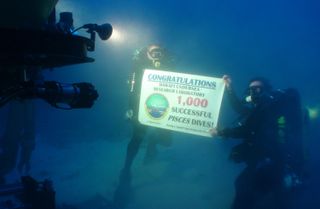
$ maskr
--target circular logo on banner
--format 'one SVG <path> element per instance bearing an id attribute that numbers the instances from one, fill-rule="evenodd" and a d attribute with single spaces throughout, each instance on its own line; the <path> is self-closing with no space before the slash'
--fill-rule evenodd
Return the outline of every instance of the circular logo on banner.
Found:
<path id="1" fill-rule="evenodd" d="M 167 112 L 169 105 L 169 103 L 167 99 L 164 95 L 156 93 L 157 94 L 153 94 L 148 97 L 145 103 L 147 111 L 150 116 L 155 119 L 159 119 L 163 117 Z"/>

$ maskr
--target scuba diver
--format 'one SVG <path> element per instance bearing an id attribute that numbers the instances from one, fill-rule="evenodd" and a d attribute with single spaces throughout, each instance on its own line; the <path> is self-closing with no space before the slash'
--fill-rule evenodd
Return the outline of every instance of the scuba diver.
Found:
<path id="1" fill-rule="evenodd" d="M 15 169 L 18 156 L 20 156 L 17 165 L 18 170 L 21 175 L 25 175 L 29 173 L 30 169 L 30 161 L 32 152 L 35 146 L 35 132 L 34 109 L 34 105 L 32 101 L 28 100 L 29 101 L 13 101 L 8 105 L 10 105 L 5 130 L 0 142 L 0 147 L 1 151 L 0 156 L 0 162 L 1 166 L 0 171 L 0 178 L 2 178 L 1 183 L 5 184 L 4 177 L 14 169 Z"/>
<path id="2" fill-rule="evenodd" d="M 126 158 L 124 167 L 122 172 L 126 175 L 130 175 L 130 170 L 134 159 L 138 152 L 141 143 L 146 134 L 147 126 L 142 125 L 138 121 L 138 114 L 140 97 L 142 77 L 145 69 L 169 70 L 172 65 L 172 58 L 167 54 L 166 50 L 157 45 L 151 45 L 138 51 L 137 51 L 133 58 L 133 69 L 132 76 L 129 83 L 129 109 L 126 114 L 127 118 L 132 121 L 133 128 L 133 132 L 132 137 L 128 145 Z M 148 141 L 146 153 L 145 158 L 145 163 L 152 161 L 156 155 L 156 145 L 159 144 L 167 146 L 171 145 L 171 136 L 170 131 L 162 129 L 155 129 L 151 134 Z"/>
<path id="3" fill-rule="evenodd" d="M 16 97 L 8 103 L 8 112 L 5 124 L 4 132 L 0 138 L 0 184 L 5 184 L 5 176 L 17 168 L 20 175 L 27 175 L 29 172 L 31 167 L 30 162 L 33 151 L 35 147 L 35 109 L 34 102 L 30 99 L 25 99 Z M 6 85 L 16 82 L 17 77 L 13 68 L 11 71 L 2 69 L 1 74 L 2 78 L 7 78 L 2 80 L 0 87 L 1 91 Z M 26 74 L 26 79 L 33 79 L 37 82 L 41 82 L 43 78 L 41 74 L 36 69 L 30 69 Z"/>
<path id="4" fill-rule="evenodd" d="M 129 83 L 129 109 L 126 113 L 126 118 L 131 121 L 133 129 L 133 133 L 127 148 L 126 156 L 124 166 L 121 172 L 119 185 L 116 191 L 114 199 L 115 204 L 119 207 L 119 204 L 124 204 L 124 199 L 123 194 L 127 194 L 130 189 L 131 179 L 131 168 L 134 160 L 139 150 L 141 144 L 146 135 L 148 130 L 152 132 L 148 136 L 147 146 L 144 161 L 146 164 L 151 162 L 155 159 L 157 152 L 157 145 L 170 146 L 172 142 L 171 132 L 169 130 L 153 128 L 140 124 L 138 117 L 139 105 L 143 73 L 145 69 L 169 70 L 169 67 L 172 67 L 173 63 L 173 59 L 172 58 L 165 49 L 157 45 L 151 45 L 136 51 L 133 57 L 133 69 Z"/>
<path id="5" fill-rule="evenodd" d="M 232 148 L 230 155 L 230 159 L 238 163 L 245 163 L 246 167 L 237 178 L 235 184 L 235 197 L 232 205 L 232 209 L 248 209 L 261 208 L 288 209 L 293 208 L 290 202 L 293 198 L 295 191 L 302 183 L 301 178 L 303 163 L 302 129 L 303 125 L 302 111 L 299 94 L 295 89 L 277 90 L 273 90 L 267 79 L 261 77 L 257 77 L 250 80 L 246 98 L 246 104 L 239 99 L 234 92 L 231 85 L 231 80 L 229 76 L 223 76 L 226 86 L 227 95 L 231 104 L 235 111 L 241 115 L 243 120 L 236 127 L 220 129 L 216 128 L 211 130 L 212 137 L 219 136 L 226 138 L 238 138 L 243 139 L 241 143 Z"/>

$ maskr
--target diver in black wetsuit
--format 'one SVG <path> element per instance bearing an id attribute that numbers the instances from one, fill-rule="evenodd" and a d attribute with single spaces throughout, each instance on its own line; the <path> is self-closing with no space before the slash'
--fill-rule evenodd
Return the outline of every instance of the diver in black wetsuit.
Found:
<path id="1" fill-rule="evenodd" d="M 243 139 L 242 143 L 234 147 L 231 152 L 230 157 L 234 162 L 244 162 L 247 166 L 237 178 L 235 184 L 236 194 L 232 205 L 232 209 L 254 209 L 261 208 L 284 209 L 291 209 L 290 200 L 294 188 L 301 183 L 298 176 L 301 174 L 303 161 L 302 138 L 302 113 L 298 94 L 296 90 L 290 89 L 283 91 L 274 91 L 267 80 L 263 78 L 254 78 L 249 83 L 247 100 L 252 106 L 245 105 L 238 99 L 231 87 L 231 79 L 227 76 L 223 76 L 226 86 L 227 94 L 234 109 L 245 118 L 242 124 L 234 128 L 216 129 L 211 130 L 212 136 L 221 136 L 225 138 L 239 138 Z"/>
<path id="2" fill-rule="evenodd" d="M 147 47 L 142 49 L 135 54 L 133 60 L 133 71 L 132 76 L 129 83 L 130 88 L 129 101 L 129 109 L 126 114 L 127 118 L 131 120 L 133 125 L 133 134 L 131 139 L 128 145 L 126 158 L 124 167 L 122 171 L 124 175 L 130 175 L 130 170 L 134 159 L 138 152 L 141 143 L 145 135 L 148 127 L 143 125 L 138 122 L 138 114 L 141 86 L 142 77 L 145 69 L 169 70 L 167 69 L 172 66 L 172 59 L 164 49 L 157 45 L 151 45 Z M 151 134 L 148 140 L 147 148 L 146 152 L 145 161 L 147 163 L 155 158 L 156 152 L 156 145 L 160 144 L 168 147 L 171 143 L 171 132 L 167 130 L 161 129 L 155 129 Z"/>
<path id="3" fill-rule="evenodd" d="M 120 181 L 114 196 L 114 203 L 116 208 L 122 208 L 125 203 L 130 189 L 131 179 L 131 168 L 134 160 L 139 150 L 141 144 L 146 135 L 147 130 L 151 130 L 146 126 L 141 124 L 138 120 L 139 103 L 140 97 L 142 77 L 145 69 L 169 70 L 169 67 L 173 67 L 173 59 L 167 52 L 165 49 L 157 45 L 151 45 L 135 52 L 133 59 L 133 71 L 129 82 L 129 109 L 126 113 L 126 117 L 132 122 L 133 130 L 132 136 L 128 145 L 126 154 L 125 163 L 120 175 Z M 157 150 L 157 145 L 170 146 L 172 142 L 171 131 L 163 129 L 159 129 L 153 128 L 148 138 L 146 153 L 144 161 L 146 163 L 152 162 L 156 156 Z"/>
<path id="4" fill-rule="evenodd" d="M 30 174 L 29 173 L 31 166 L 30 164 L 32 153 L 35 147 L 35 109 L 34 104 L 32 100 L 15 98 L 8 103 L 8 112 L 7 117 L 5 123 L 4 133 L 0 137 L 0 184 L 5 184 L 5 179 L 6 175 L 13 171 L 17 167 L 19 174 L 24 175 Z M 7 74 L 5 70 L 1 71 L 1 78 L 6 78 L 1 84 L 4 86 L 16 82 L 17 77 L 15 73 L 14 69 L 8 72 Z M 37 70 L 32 69 L 31 73 L 28 70 L 28 79 L 33 79 L 37 81 L 41 81 L 42 77 Z"/>

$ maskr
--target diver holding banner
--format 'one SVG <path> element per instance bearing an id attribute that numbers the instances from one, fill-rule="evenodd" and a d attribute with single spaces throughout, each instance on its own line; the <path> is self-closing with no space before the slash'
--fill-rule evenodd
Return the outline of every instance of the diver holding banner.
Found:
<path id="1" fill-rule="evenodd" d="M 145 69 L 151 67 L 157 69 L 166 70 L 170 67 L 172 67 L 173 60 L 168 54 L 165 49 L 157 45 L 151 45 L 138 51 L 137 51 L 133 58 L 134 63 L 132 76 L 129 85 L 130 90 L 129 93 L 129 109 L 126 114 L 126 117 L 132 122 L 133 128 L 133 134 L 131 139 L 128 145 L 126 159 L 123 171 L 127 176 L 130 172 L 131 166 L 136 155 L 139 149 L 141 143 L 145 135 L 146 135 L 147 127 L 139 123 L 138 120 L 139 103 L 141 96 L 142 86 L 142 77 Z M 168 131 L 160 130 L 156 130 L 157 133 L 148 141 L 147 150 L 146 154 L 145 161 L 152 160 L 155 156 L 156 148 L 156 144 L 163 143 L 167 144 L 167 146 L 171 144 L 171 136 Z"/>
<path id="2" fill-rule="evenodd" d="M 251 79 L 248 83 L 247 92 L 244 103 L 238 98 L 233 89 L 231 83 L 231 78 L 226 75 L 223 78 L 226 83 L 227 95 L 230 102 L 234 110 L 239 113 L 242 120 L 237 126 L 225 128 L 212 128 L 211 133 L 212 137 L 220 136 L 224 139 L 239 139 L 242 141 L 231 149 L 230 159 L 236 163 L 245 163 L 245 167 L 236 179 L 235 183 L 235 196 L 231 208 L 234 209 L 247 209 L 266 208 L 289 209 L 297 208 L 295 203 L 303 189 L 304 166 L 303 135 L 303 112 L 299 92 L 294 88 L 282 89 L 274 90 L 267 79 L 263 77 L 256 77 Z"/>
<path id="3" fill-rule="evenodd" d="M 126 118 L 131 122 L 133 134 L 127 147 L 126 156 L 124 166 L 121 171 L 119 184 L 115 192 L 113 200 L 114 206 L 116 208 L 123 208 L 127 203 L 130 195 L 131 181 L 131 168 L 134 160 L 140 148 L 140 146 L 148 131 L 148 126 L 141 124 L 138 120 L 138 115 L 140 99 L 142 78 L 146 68 L 168 70 L 173 64 L 173 59 L 165 49 L 157 45 L 151 45 L 136 51 L 133 57 L 133 67 L 131 76 L 129 82 L 129 107 L 126 113 Z M 144 162 L 147 163 L 151 162 L 155 157 L 157 153 L 157 145 L 170 146 L 172 142 L 171 132 L 163 129 L 154 129 L 149 135 L 147 143 L 147 147 Z"/>

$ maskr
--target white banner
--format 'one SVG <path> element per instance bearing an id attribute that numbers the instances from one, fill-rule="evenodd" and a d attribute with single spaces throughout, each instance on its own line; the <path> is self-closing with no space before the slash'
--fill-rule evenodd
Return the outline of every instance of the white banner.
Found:
<path id="1" fill-rule="evenodd" d="M 158 70 L 146 69 L 143 76 L 138 119 L 143 124 L 156 127 L 193 134 L 210 137 L 209 130 L 217 126 L 220 109 L 225 86 L 223 80 L 219 78 L 210 77 Z"/>

